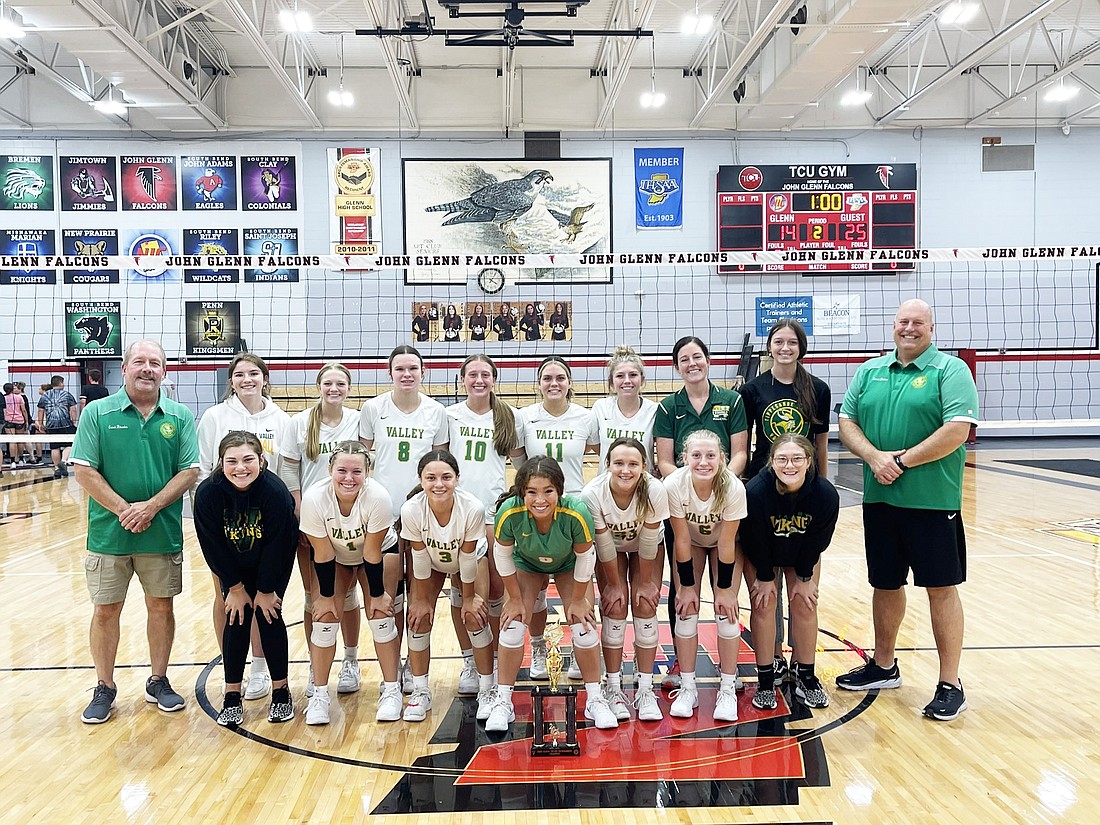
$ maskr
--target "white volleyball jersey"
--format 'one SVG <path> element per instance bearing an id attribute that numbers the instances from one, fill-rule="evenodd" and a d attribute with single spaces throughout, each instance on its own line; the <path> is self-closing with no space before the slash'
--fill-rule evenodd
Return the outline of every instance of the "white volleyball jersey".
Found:
<path id="1" fill-rule="evenodd" d="M 280 466 L 282 451 L 290 436 L 291 428 L 291 419 L 271 398 L 264 397 L 262 410 L 255 414 L 250 413 L 237 396 L 233 395 L 228 399 L 208 409 L 199 420 L 197 430 L 200 460 L 200 482 L 216 470 L 219 462 L 218 449 L 221 441 L 230 431 L 241 430 L 255 434 L 260 440 L 271 471 L 278 474 Z"/>
<path id="2" fill-rule="evenodd" d="M 360 412 L 345 406 L 342 410 L 342 419 L 335 427 L 321 423 L 319 435 L 319 453 L 317 459 L 311 460 L 305 456 L 306 434 L 311 410 L 307 409 L 293 416 L 289 442 L 284 446 L 284 453 L 288 459 L 299 460 L 299 475 L 300 489 L 304 491 L 321 481 L 329 479 L 329 461 L 332 453 L 340 443 L 347 441 L 359 442 Z"/>
<path id="3" fill-rule="evenodd" d="M 650 399 L 640 398 L 641 407 L 633 417 L 626 417 L 619 409 L 615 395 L 597 400 L 593 406 L 592 411 L 597 420 L 600 436 L 600 466 L 602 471 L 607 469 L 607 452 L 613 442 L 619 438 L 634 438 L 641 442 L 645 448 L 647 468 L 652 472 L 655 467 L 654 448 L 654 423 L 659 405 Z"/>
<path id="4" fill-rule="evenodd" d="M 418 482 L 417 467 L 419 460 L 436 445 L 445 444 L 448 438 L 448 419 L 442 405 L 421 392 L 418 408 L 408 415 L 396 407 L 390 391 L 365 402 L 361 411 L 359 436 L 374 443 L 375 464 L 372 476 L 390 493 L 392 504 L 392 518 L 396 520 L 409 493 Z"/>
<path id="5" fill-rule="evenodd" d="M 360 490 L 349 514 L 345 516 L 341 514 L 332 481 L 327 479 L 305 490 L 302 495 L 300 529 L 302 533 L 315 538 L 328 538 L 335 550 L 337 562 L 348 567 L 363 563 L 363 548 L 366 534 L 391 531 L 393 521 L 390 509 L 390 498 L 386 490 L 374 479 L 368 477 Z M 388 535 L 383 541 L 384 547 L 393 543 Z"/>
<path id="6" fill-rule="evenodd" d="M 732 478 L 726 502 L 720 512 L 715 509 L 713 493 L 707 500 L 701 500 L 695 492 L 689 466 L 678 469 L 663 481 L 667 492 L 670 517 L 686 519 L 692 545 L 704 548 L 717 547 L 722 522 L 739 521 L 747 515 L 745 487 L 737 477 Z"/>
<path id="7" fill-rule="evenodd" d="M 643 520 L 638 518 L 637 505 L 633 496 L 625 509 L 620 509 L 616 503 L 610 487 L 611 473 L 603 472 L 585 486 L 582 495 L 592 515 L 596 530 L 608 529 L 613 539 L 618 552 L 627 553 L 637 552 L 639 548 L 639 534 L 644 523 L 660 523 L 669 517 L 668 497 L 661 481 L 650 475 L 646 478 L 649 506 Z"/>
<path id="8" fill-rule="evenodd" d="M 446 408 L 450 423 L 449 438 L 449 449 L 458 461 L 460 468 L 460 487 L 475 494 L 483 503 L 486 513 L 486 524 L 492 524 L 496 501 L 505 489 L 506 457 L 496 452 L 493 443 L 495 432 L 493 414 L 491 410 L 484 414 L 478 414 L 470 410 L 468 403 L 464 401 Z M 522 415 L 513 410 L 518 439 L 517 447 L 522 448 L 524 444 L 524 427 Z"/>
<path id="9" fill-rule="evenodd" d="M 560 464 L 565 476 L 565 495 L 579 495 L 584 486 L 583 475 L 583 456 L 587 446 L 599 444 L 599 431 L 593 412 L 572 402 L 562 415 L 556 417 L 548 414 L 541 402 L 521 409 L 524 422 L 524 446 L 528 458 L 544 455 L 552 457 Z"/>
<path id="10" fill-rule="evenodd" d="M 456 576 L 459 571 L 459 552 L 466 541 L 485 542 L 485 523 L 484 506 L 478 497 L 461 489 L 456 489 L 451 517 L 446 525 L 441 525 L 429 504 L 426 494 L 421 492 L 404 503 L 401 510 L 401 538 L 424 544 L 424 549 L 412 551 L 413 575 L 418 579 L 428 579 L 432 570 Z"/>

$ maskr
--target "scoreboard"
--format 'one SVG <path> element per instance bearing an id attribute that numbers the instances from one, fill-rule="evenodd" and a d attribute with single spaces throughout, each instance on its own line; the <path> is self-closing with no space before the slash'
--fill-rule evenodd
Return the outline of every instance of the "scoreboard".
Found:
<path id="1" fill-rule="evenodd" d="M 918 203 L 916 164 L 804 164 L 719 167 L 717 189 L 717 250 L 726 252 L 767 251 L 788 253 L 789 261 L 763 264 L 720 265 L 718 273 L 761 272 L 845 273 L 913 270 L 912 260 L 851 261 L 851 251 L 911 250 L 916 248 Z M 814 251 L 813 260 L 798 261 L 799 251 Z"/>

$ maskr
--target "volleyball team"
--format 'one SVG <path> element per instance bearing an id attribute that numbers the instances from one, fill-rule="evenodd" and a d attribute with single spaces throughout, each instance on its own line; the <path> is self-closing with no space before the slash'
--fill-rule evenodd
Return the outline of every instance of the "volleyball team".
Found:
<path id="1" fill-rule="evenodd" d="M 830 701 L 814 671 L 821 554 L 829 545 L 837 520 L 839 497 L 826 478 L 829 388 L 802 367 L 808 340 L 798 321 L 782 320 L 770 329 L 766 346 L 774 367 L 735 392 L 712 383 L 707 344 L 691 335 L 676 342 L 671 356 L 683 387 L 658 403 L 645 397 L 646 366 L 633 349 L 619 348 L 608 361 L 608 395 L 588 409 L 573 402 L 572 371 L 561 357 L 546 357 L 537 370 L 538 399 L 517 411 L 494 392 L 498 369 L 488 355 L 470 355 L 459 369 L 466 399 L 446 408 L 422 392 L 424 362 L 415 347 L 399 345 L 387 360 L 393 388 L 353 409 L 346 406 L 353 380 L 344 365 L 327 363 L 316 376 L 318 401 L 291 418 L 270 399 L 269 371 L 260 357 L 242 352 L 230 365 L 226 397 L 198 423 L 202 480 L 194 496 L 195 531 L 214 576 L 214 625 L 223 653 L 226 689 L 218 724 L 232 726 L 244 721 L 243 700 L 271 695 L 270 722 L 291 720 L 295 711 L 287 680 L 288 644 L 281 603 L 296 563 L 306 594 L 304 626 L 310 659 L 306 724 L 328 724 L 338 640 L 344 644 L 334 692 L 359 691 L 361 618 L 364 613 L 382 675 L 375 716 L 379 722 L 424 720 L 431 709 L 431 637 L 444 603 L 464 659 L 456 692 L 476 698 L 477 718 L 490 731 L 506 732 L 515 717 L 512 694 L 527 653 L 529 679 L 546 679 L 547 588 L 552 582 L 561 601 L 572 653 L 568 676 L 584 682 L 584 716 L 600 728 L 613 728 L 633 715 L 641 721 L 693 716 L 699 703 L 696 669 L 703 580 L 710 581 L 721 676 L 713 717 L 720 721 L 736 721 L 740 635 L 738 592 L 745 581 L 759 682 L 751 703 L 762 710 L 777 707 L 777 688 L 790 677 L 795 697 L 812 708 Z M 665 699 L 654 690 L 660 602 L 665 584 L 678 687 Z M 632 697 L 624 684 L 621 664 L 632 655 L 636 680 Z M 599 455 L 599 475 L 584 483 L 584 455 Z M 790 615 L 791 662 L 783 656 L 784 611 Z M 514 482 L 506 484 L 507 462 L 515 467 Z"/>

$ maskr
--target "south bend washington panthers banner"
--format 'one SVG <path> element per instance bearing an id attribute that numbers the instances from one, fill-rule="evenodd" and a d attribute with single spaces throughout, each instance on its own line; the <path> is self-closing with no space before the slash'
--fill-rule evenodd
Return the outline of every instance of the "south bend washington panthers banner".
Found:
<path id="1" fill-rule="evenodd" d="M 680 228 L 682 222 L 683 148 L 636 149 L 634 150 L 635 166 L 636 226 L 641 229 L 670 228 Z"/>

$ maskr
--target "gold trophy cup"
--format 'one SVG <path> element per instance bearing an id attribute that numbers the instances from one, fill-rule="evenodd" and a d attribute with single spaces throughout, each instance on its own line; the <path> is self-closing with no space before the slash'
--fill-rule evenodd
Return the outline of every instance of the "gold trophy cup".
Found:
<path id="1" fill-rule="evenodd" d="M 547 668 L 549 680 L 549 686 L 539 685 L 532 689 L 534 730 L 531 756 L 580 756 L 580 747 L 577 739 L 576 688 L 570 685 L 559 685 L 563 667 L 560 645 L 564 637 L 564 630 L 559 621 L 547 624 L 544 634 L 547 646 Z M 553 722 L 546 719 L 546 698 L 564 697 L 566 712 L 564 738 L 561 729 Z"/>

